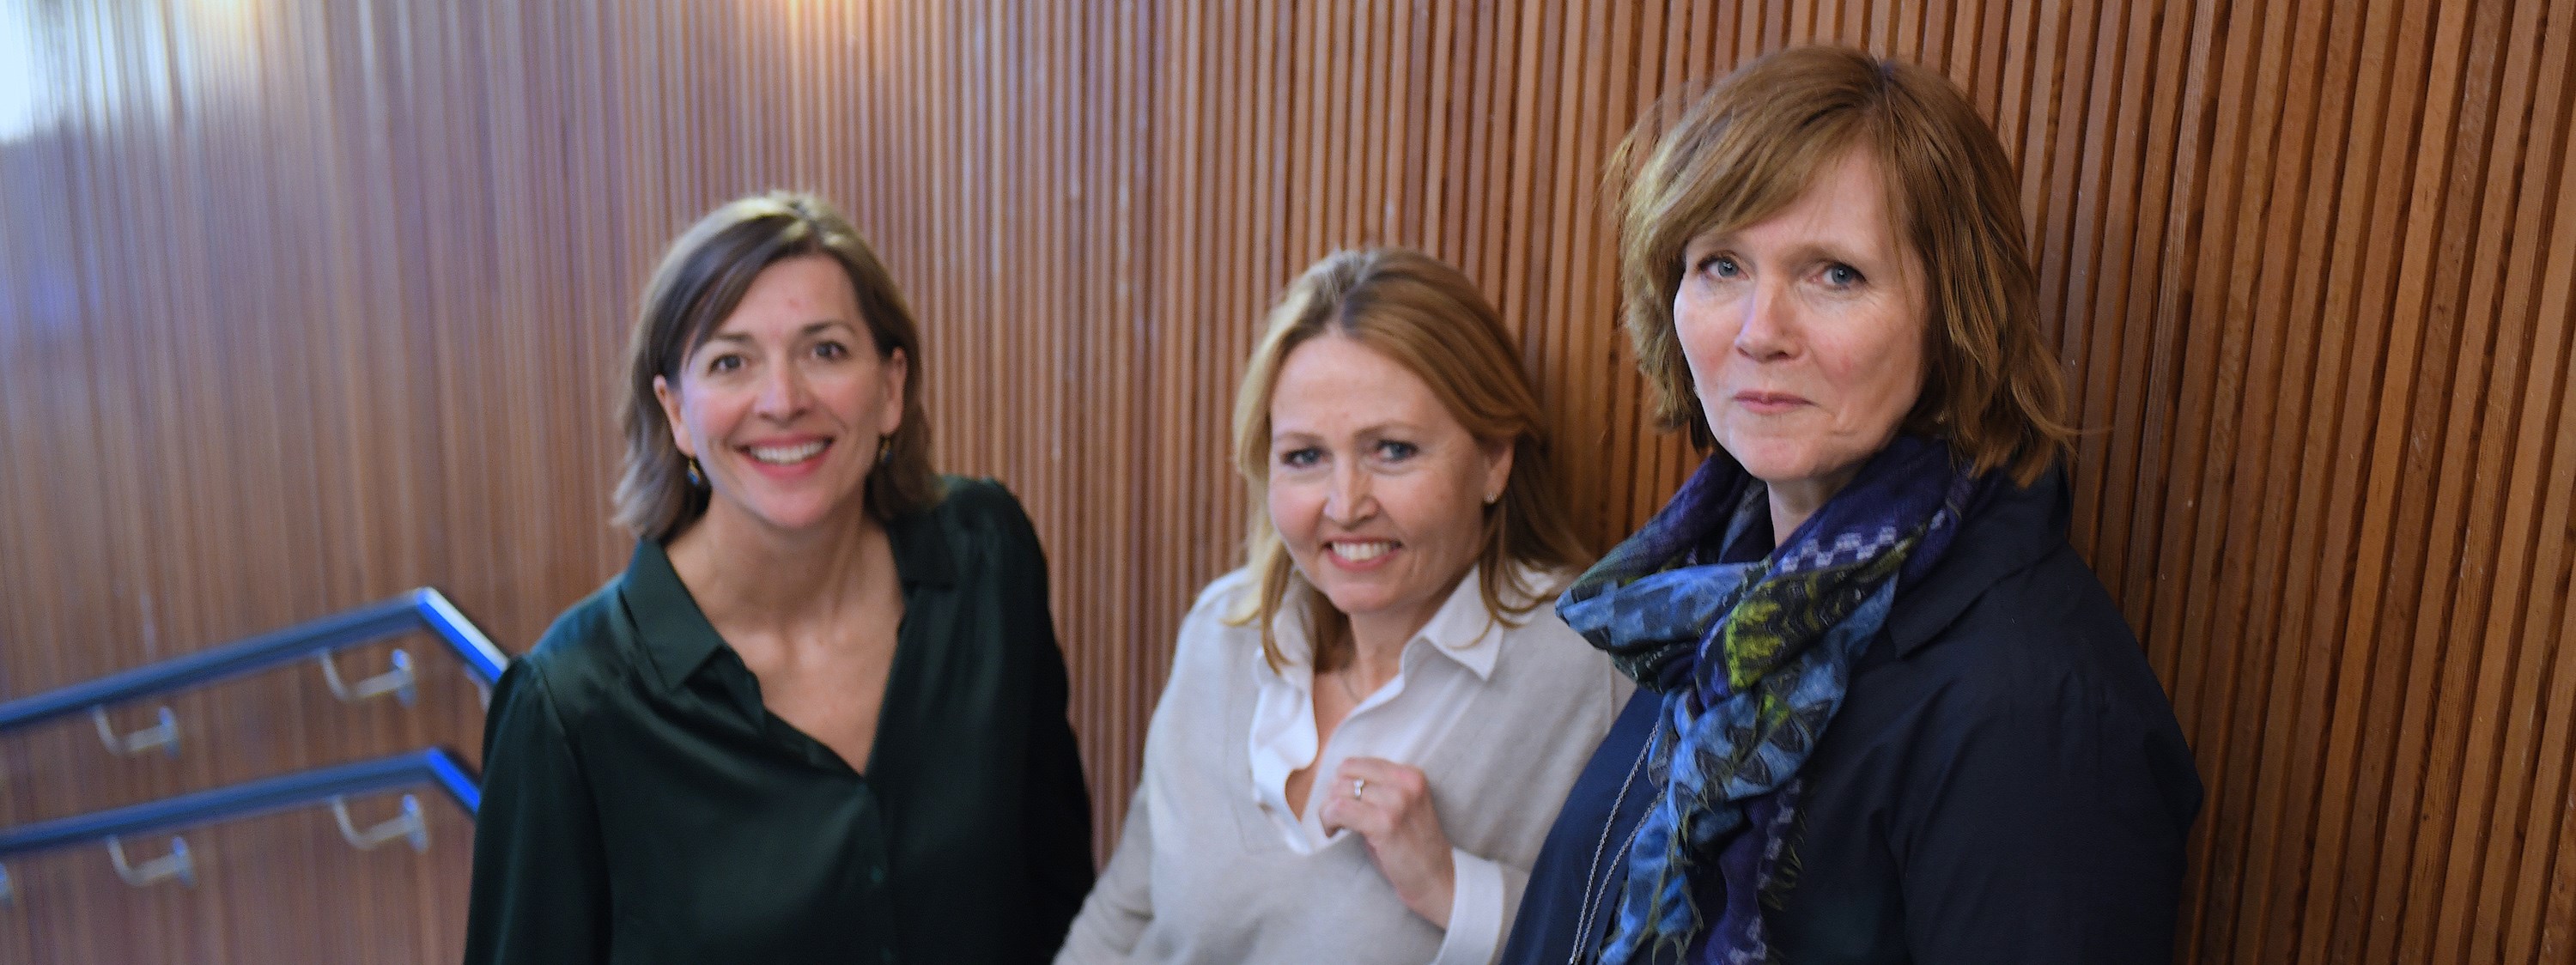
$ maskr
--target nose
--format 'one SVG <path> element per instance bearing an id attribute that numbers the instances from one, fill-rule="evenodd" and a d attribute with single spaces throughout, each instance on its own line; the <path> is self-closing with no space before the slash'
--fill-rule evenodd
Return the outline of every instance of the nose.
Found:
<path id="1" fill-rule="evenodd" d="M 1371 492 L 1369 474 L 1353 460 L 1340 460 L 1334 469 L 1324 509 L 1325 519 L 1338 526 L 1347 527 L 1360 523 L 1373 514 L 1375 508 Z"/>
<path id="2" fill-rule="evenodd" d="M 759 394 L 755 402 L 755 414 L 779 422 L 791 421 L 802 413 L 810 401 L 810 392 L 804 376 L 796 365 L 775 365 L 769 367 L 759 386 Z"/>
<path id="3" fill-rule="evenodd" d="M 1796 310 L 1784 283 L 1765 278 L 1754 285 L 1741 308 L 1742 314 L 1733 344 L 1736 351 L 1753 361 L 1773 361 L 1793 356 L 1795 347 Z"/>

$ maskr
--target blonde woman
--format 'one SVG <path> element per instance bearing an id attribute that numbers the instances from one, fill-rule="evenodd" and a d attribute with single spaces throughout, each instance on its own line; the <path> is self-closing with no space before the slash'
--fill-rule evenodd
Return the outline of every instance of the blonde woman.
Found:
<path id="1" fill-rule="evenodd" d="M 1587 558 L 1569 530 L 1547 462 L 1536 399 L 1491 308 L 1456 270 L 1412 251 L 1339 252 L 1312 267 L 1286 291 L 1250 364 L 1235 410 L 1235 457 L 1256 505 L 1246 566 L 1211 583 L 1183 623 L 1172 673 L 1148 733 L 1144 770 L 1115 855 L 1075 922 L 1059 963 L 1487 963 L 1497 951 L 1555 807 L 1632 687 L 1544 605 Z"/>

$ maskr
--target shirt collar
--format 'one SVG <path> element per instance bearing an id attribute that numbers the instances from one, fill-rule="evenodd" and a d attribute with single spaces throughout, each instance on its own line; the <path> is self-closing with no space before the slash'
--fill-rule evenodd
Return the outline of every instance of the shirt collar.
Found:
<path id="1" fill-rule="evenodd" d="M 650 539 L 638 542 L 620 584 L 620 596 L 635 626 L 643 655 L 663 689 L 675 689 L 724 644 L 673 569 L 664 546 Z"/>
<path id="2" fill-rule="evenodd" d="M 1419 644 L 1454 661 L 1483 680 L 1489 679 L 1498 658 L 1504 626 L 1485 606 L 1479 583 L 1480 568 L 1471 567 L 1432 617 L 1405 644 L 1407 655 Z M 1316 592 L 1301 578 L 1292 581 L 1288 597 L 1272 620 L 1274 642 L 1293 671 L 1282 675 L 1288 679 L 1311 679 L 1312 646 L 1302 617 L 1306 609 L 1298 595 Z"/>
<path id="3" fill-rule="evenodd" d="M 677 575 L 662 544 L 651 540 L 639 540 L 621 583 L 620 595 L 636 626 L 646 660 L 652 665 L 655 677 L 665 689 L 675 689 L 726 645 Z M 891 549 L 909 608 L 912 593 L 919 588 L 953 588 L 958 578 L 951 549 L 932 511 L 897 518 L 886 525 Z"/>

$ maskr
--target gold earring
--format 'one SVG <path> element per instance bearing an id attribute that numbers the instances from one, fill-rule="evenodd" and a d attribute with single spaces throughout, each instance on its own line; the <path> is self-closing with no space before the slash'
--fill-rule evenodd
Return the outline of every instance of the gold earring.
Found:
<path id="1" fill-rule="evenodd" d="M 687 457 L 686 478 L 692 487 L 706 487 L 706 482 L 697 459 L 693 456 Z"/>
<path id="2" fill-rule="evenodd" d="M 887 463 L 890 458 L 891 443 L 892 439 L 891 434 L 881 435 L 875 462 L 880 465 Z"/>

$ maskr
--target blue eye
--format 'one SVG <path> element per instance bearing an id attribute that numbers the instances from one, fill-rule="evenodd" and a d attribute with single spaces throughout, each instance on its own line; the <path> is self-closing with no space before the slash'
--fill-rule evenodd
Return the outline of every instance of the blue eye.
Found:
<path id="1" fill-rule="evenodd" d="M 1732 256 L 1720 254 L 1703 259 L 1700 265 L 1700 271 L 1713 277 L 1721 279 L 1731 279 L 1742 275 L 1742 267 Z"/>
<path id="2" fill-rule="evenodd" d="M 818 357 L 828 360 L 839 360 L 849 356 L 850 352 L 846 345 L 838 341 L 824 341 L 816 345 L 814 351 Z"/>
<path id="3" fill-rule="evenodd" d="M 707 363 L 707 371 L 714 373 L 730 372 L 738 369 L 747 363 L 741 355 L 729 353 L 718 356 Z"/>
<path id="4" fill-rule="evenodd" d="M 1392 440 L 1379 442 L 1377 449 L 1379 456 L 1389 461 L 1402 461 L 1418 453 L 1418 448 L 1411 443 Z"/>
<path id="5" fill-rule="evenodd" d="M 1849 288 L 1859 284 L 1865 280 L 1859 271 L 1849 266 L 1841 264 L 1830 264 L 1824 270 L 1822 276 L 1826 284 L 1835 288 Z"/>
<path id="6" fill-rule="evenodd" d="M 1291 468 L 1305 468 L 1313 465 L 1320 460 L 1320 450 L 1312 447 L 1284 451 L 1277 457 L 1281 465 Z"/>

